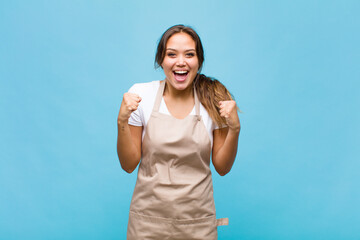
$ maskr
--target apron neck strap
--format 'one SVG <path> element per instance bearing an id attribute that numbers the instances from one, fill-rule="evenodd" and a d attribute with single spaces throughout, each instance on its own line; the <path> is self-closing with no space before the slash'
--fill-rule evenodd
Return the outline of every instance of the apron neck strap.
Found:
<path id="1" fill-rule="evenodd" d="M 158 112 L 159 110 L 159 109 L 161 102 L 165 86 L 165 79 L 164 81 L 160 81 L 160 86 L 159 86 L 155 100 L 155 102 L 153 108 L 153 112 Z"/>
<path id="2" fill-rule="evenodd" d="M 153 105 L 153 110 L 154 112 L 158 112 L 160 107 L 161 102 L 163 95 L 165 87 L 166 80 L 162 80 L 164 81 L 160 81 L 160 85 L 158 90 L 157 93 L 155 100 L 154 107 Z M 194 87 L 193 91 L 194 93 L 195 107 L 196 115 L 199 116 L 200 116 L 200 102 L 197 95 L 195 87 Z"/>
<path id="3" fill-rule="evenodd" d="M 194 91 L 195 106 L 196 115 L 198 116 L 199 119 L 200 113 L 200 101 L 199 101 L 195 87 L 194 85 L 193 93 Z"/>

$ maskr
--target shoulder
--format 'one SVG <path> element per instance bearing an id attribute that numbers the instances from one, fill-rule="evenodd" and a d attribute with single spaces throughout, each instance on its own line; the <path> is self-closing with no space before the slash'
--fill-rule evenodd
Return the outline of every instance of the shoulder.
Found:
<path id="1" fill-rule="evenodd" d="M 143 99 L 140 103 L 140 108 L 148 109 L 152 110 L 152 104 L 154 103 L 156 96 L 160 83 L 160 81 L 150 81 L 152 82 L 141 83 L 137 83 L 132 86 L 129 90 L 128 92 L 137 94 L 138 95 Z"/>
<path id="2" fill-rule="evenodd" d="M 145 97 L 141 95 L 145 95 L 145 96 L 154 92 L 156 93 L 157 88 L 158 89 L 160 81 L 150 81 L 152 82 L 141 83 L 137 83 L 130 87 L 131 88 L 127 91 L 131 93 L 135 93 L 139 95 L 141 97 Z"/>
<path id="3" fill-rule="evenodd" d="M 200 115 L 201 115 L 206 126 L 211 132 L 216 129 L 227 127 L 226 125 L 220 126 L 218 126 L 216 122 L 212 119 L 210 115 L 206 109 L 201 103 L 200 106 Z"/>
<path id="4" fill-rule="evenodd" d="M 213 129 L 214 131 L 215 124 L 213 120 L 212 119 L 204 106 L 200 103 L 200 115 L 201 115 L 205 125 L 208 130 L 210 130 L 211 133 Z"/>

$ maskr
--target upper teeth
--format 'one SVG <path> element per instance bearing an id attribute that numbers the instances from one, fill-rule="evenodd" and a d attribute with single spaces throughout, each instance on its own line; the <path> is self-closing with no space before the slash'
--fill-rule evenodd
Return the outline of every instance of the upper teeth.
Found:
<path id="1" fill-rule="evenodd" d="M 179 74 L 183 74 L 188 72 L 186 71 L 175 71 L 175 73 Z"/>

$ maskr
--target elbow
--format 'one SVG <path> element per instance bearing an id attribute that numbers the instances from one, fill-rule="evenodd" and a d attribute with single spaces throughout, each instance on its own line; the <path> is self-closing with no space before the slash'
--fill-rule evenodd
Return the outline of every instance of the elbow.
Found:
<path id="1" fill-rule="evenodd" d="M 135 167 L 127 166 L 126 165 L 121 163 L 121 160 L 120 163 L 121 167 L 126 173 L 130 173 L 129 174 L 133 172 L 136 168 L 136 165 Z"/>
<path id="2" fill-rule="evenodd" d="M 222 162 L 218 162 L 216 158 L 213 158 L 213 164 L 216 171 L 220 176 L 224 176 L 229 173 L 232 167 L 232 163 L 231 165 L 229 164 L 225 164 Z"/>
<path id="3" fill-rule="evenodd" d="M 136 169 L 132 168 L 128 168 L 122 167 L 122 168 L 126 173 L 130 174 Z"/>
<path id="4" fill-rule="evenodd" d="M 216 171 L 220 176 L 224 176 L 229 173 L 231 168 L 229 168 L 218 166 L 217 167 L 214 165 Z"/>
<path id="5" fill-rule="evenodd" d="M 141 159 L 136 157 L 133 159 L 140 159 L 137 161 L 132 162 L 130 161 L 126 161 L 126 159 L 122 158 L 121 159 L 119 155 L 119 160 L 121 167 L 125 172 L 130 174 L 131 173 L 135 170 L 140 160 Z"/>
<path id="6" fill-rule="evenodd" d="M 229 170 L 223 170 L 221 171 L 217 170 L 217 171 L 220 176 L 224 176 L 229 173 Z"/>
<path id="7" fill-rule="evenodd" d="M 120 161 L 121 168 L 126 172 L 130 174 L 131 173 L 136 169 L 136 165 L 134 166 L 132 166 L 128 164 L 126 164 Z"/>

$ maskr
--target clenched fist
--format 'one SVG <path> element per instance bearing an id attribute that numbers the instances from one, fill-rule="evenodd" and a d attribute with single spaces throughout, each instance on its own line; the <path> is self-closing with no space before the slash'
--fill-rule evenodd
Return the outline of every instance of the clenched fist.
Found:
<path id="1" fill-rule="evenodd" d="M 232 100 L 228 101 L 221 101 L 219 102 L 220 106 L 220 111 L 219 109 L 220 115 L 220 116 L 225 118 L 226 120 L 226 122 L 230 130 L 236 131 L 240 131 L 240 123 L 237 112 L 236 102 Z"/>
<path id="2" fill-rule="evenodd" d="M 118 117 L 118 122 L 127 122 L 130 117 L 131 113 L 137 109 L 141 100 L 141 97 L 136 94 L 132 93 L 125 93 L 123 96 L 123 98 L 120 109 Z"/>

